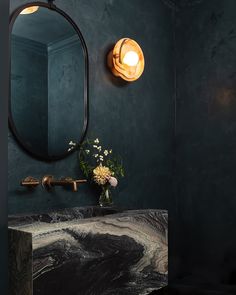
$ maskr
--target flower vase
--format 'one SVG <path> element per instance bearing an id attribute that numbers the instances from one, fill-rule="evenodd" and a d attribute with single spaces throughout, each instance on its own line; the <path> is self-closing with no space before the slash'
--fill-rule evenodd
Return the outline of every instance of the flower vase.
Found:
<path id="1" fill-rule="evenodd" d="M 99 202 L 100 207 L 107 207 L 112 206 L 113 203 L 112 198 L 111 192 L 109 187 L 105 186 L 103 186 L 102 189 L 102 191 L 100 195 Z"/>

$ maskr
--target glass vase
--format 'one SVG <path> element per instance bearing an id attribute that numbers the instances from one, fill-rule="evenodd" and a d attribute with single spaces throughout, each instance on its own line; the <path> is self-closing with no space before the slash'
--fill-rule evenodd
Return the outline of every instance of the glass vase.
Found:
<path id="1" fill-rule="evenodd" d="M 105 186 L 103 188 L 102 186 L 102 191 L 100 195 L 99 202 L 100 207 L 108 207 L 113 205 L 112 197 L 111 192 L 109 187 Z"/>

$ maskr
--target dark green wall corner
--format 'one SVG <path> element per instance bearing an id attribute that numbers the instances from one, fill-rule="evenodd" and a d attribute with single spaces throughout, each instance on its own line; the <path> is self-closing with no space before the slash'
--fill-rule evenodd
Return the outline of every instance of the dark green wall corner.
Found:
<path id="1" fill-rule="evenodd" d="M 236 157 L 235 147 L 236 141 L 236 0 L 214 0 L 192 1 L 182 1 L 182 9 L 178 11 L 176 25 L 177 102 L 176 151 L 177 158 L 176 173 L 176 196 L 178 200 L 179 215 L 178 220 L 178 258 L 181 266 L 180 279 L 196 284 L 203 283 L 210 285 L 219 284 L 231 286 L 236 284 L 236 237 L 235 233 L 236 219 L 235 177 Z"/>

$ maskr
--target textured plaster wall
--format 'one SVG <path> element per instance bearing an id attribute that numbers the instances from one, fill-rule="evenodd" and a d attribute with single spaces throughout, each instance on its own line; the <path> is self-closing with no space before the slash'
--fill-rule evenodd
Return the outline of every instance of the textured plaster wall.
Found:
<path id="1" fill-rule="evenodd" d="M 47 97 L 48 83 L 47 71 L 48 65 L 47 52 L 47 48 L 44 44 L 20 37 L 14 35 L 11 39 L 11 95 L 13 99 L 11 101 L 11 107 L 13 119 L 17 127 L 18 133 L 22 136 L 23 140 L 37 152 L 47 153 L 48 146 L 47 131 L 48 119 L 47 115 L 48 109 Z"/>
<path id="2" fill-rule="evenodd" d="M 89 137 L 98 137 L 103 141 L 105 146 L 111 146 L 114 152 L 123 156 L 126 173 L 126 177 L 120 181 L 119 187 L 114 194 L 114 200 L 116 205 L 133 208 L 173 208 L 175 204 L 172 191 L 172 147 L 174 124 L 174 114 L 173 99 L 174 95 L 173 44 L 173 35 L 172 10 L 161 1 L 151 0 L 147 1 L 137 0 L 101 0 L 97 1 L 73 0 L 57 0 L 56 5 L 68 13 L 80 28 L 87 43 L 90 62 L 90 108 Z M 9 133 L 8 149 L 9 153 L 8 161 L 9 165 L 8 191 L 9 213 L 14 213 L 49 210 L 55 208 L 79 206 L 97 204 L 98 192 L 86 185 L 82 186 L 76 194 L 58 187 L 53 193 L 48 193 L 39 187 L 33 192 L 28 192 L 19 185 L 20 180 L 29 175 L 40 178 L 46 174 L 51 174 L 57 177 L 65 176 L 82 177 L 79 170 L 76 154 L 55 163 L 47 163 L 35 160 L 25 153 L 16 143 L 11 133 Z M 145 54 L 146 66 L 144 74 L 136 83 L 125 83 L 113 77 L 107 69 L 106 64 L 106 55 L 113 44 L 122 37 L 130 37 L 135 39 L 141 46 Z M 11 12 L 18 6 L 28 2 L 21 0 L 11 0 Z M 62 116 L 65 110 L 61 109 Z"/>
<path id="3" fill-rule="evenodd" d="M 177 92 L 176 159 L 176 191 L 178 202 L 178 236 L 179 270 L 180 278 L 184 277 L 186 281 L 194 283 L 204 282 L 210 284 L 236 284 L 236 237 L 235 233 L 236 217 L 235 211 L 236 205 L 235 193 L 236 189 L 235 173 L 236 161 L 236 61 L 236 1 L 232 0 L 223 1 L 217 0 L 208 0 L 204 1 L 182 1 L 182 8 L 177 12 L 176 35 Z"/>
<path id="4" fill-rule="evenodd" d="M 68 148 L 68 143 L 72 140 L 77 141 L 82 131 L 84 116 L 82 111 L 84 108 L 84 72 L 85 65 L 81 43 L 78 36 L 75 34 L 75 39 L 72 43 L 71 39 L 63 40 L 63 44 L 62 48 L 58 48 L 62 42 L 57 42 L 50 46 L 48 53 L 48 131 L 48 155 L 60 155 L 65 153 Z M 68 26 L 70 26 L 68 21 Z"/>

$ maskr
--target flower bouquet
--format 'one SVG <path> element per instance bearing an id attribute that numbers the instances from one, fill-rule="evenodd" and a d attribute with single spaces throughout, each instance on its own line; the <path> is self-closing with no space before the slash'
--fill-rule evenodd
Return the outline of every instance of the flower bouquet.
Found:
<path id="1" fill-rule="evenodd" d="M 116 187 L 118 183 L 118 177 L 124 177 L 124 170 L 121 158 L 119 157 L 114 157 L 113 154 L 112 149 L 103 149 L 98 138 L 94 140 L 90 140 L 88 139 L 79 146 L 79 161 L 80 167 L 85 176 L 96 184 L 101 187 L 101 192 L 99 200 L 100 207 L 106 206 L 110 206 L 113 204 L 112 200 L 111 191 L 111 187 Z M 70 141 L 70 151 L 76 147 L 76 144 Z"/>

